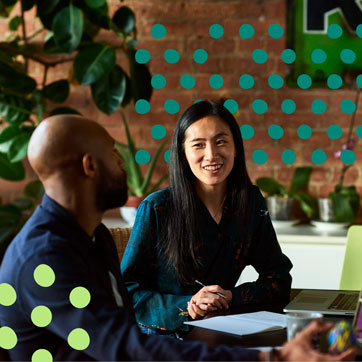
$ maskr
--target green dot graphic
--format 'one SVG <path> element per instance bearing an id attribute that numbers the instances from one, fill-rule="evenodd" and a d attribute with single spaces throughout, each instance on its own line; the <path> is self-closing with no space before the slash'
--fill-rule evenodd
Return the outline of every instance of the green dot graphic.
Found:
<path id="1" fill-rule="evenodd" d="M 356 129 L 356 133 L 359 138 L 362 138 L 362 125 L 359 125 Z"/>
<path id="2" fill-rule="evenodd" d="M 286 150 L 282 152 L 281 159 L 285 164 L 289 165 L 294 163 L 296 159 L 296 155 L 294 151 L 290 150 Z"/>
<path id="3" fill-rule="evenodd" d="M 284 35 L 284 31 L 282 27 L 280 25 L 276 24 L 271 24 L 268 29 L 269 36 L 275 39 L 279 39 L 280 38 Z"/>
<path id="4" fill-rule="evenodd" d="M 343 79 L 338 75 L 336 74 L 332 74 L 328 77 L 327 82 L 327 84 L 329 88 L 333 89 L 337 89 L 341 87 L 343 83 Z"/>
<path id="5" fill-rule="evenodd" d="M 78 350 L 82 350 L 86 349 L 89 345 L 90 343 L 90 339 L 89 335 L 85 330 L 80 328 L 76 328 L 69 333 L 68 338 L 68 344 L 74 349 Z"/>
<path id="6" fill-rule="evenodd" d="M 268 56 L 266 52 L 264 50 L 260 49 L 253 50 L 252 57 L 255 63 L 262 64 L 266 62 L 268 58 Z"/>
<path id="7" fill-rule="evenodd" d="M 54 272 L 51 267 L 45 264 L 40 264 L 39 266 L 35 268 L 34 273 L 34 279 L 37 284 L 43 287 L 49 287 L 53 284 L 55 280 L 55 276 Z"/>
<path id="8" fill-rule="evenodd" d="M 356 160 L 356 156 L 354 152 L 350 150 L 342 150 L 340 157 L 342 162 L 345 164 L 349 165 L 354 163 Z"/>
<path id="9" fill-rule="evenodd" d="M 327 108 L 327 107 L 326 103 L 323 100 L 317 99 L 313 101 L 311 107 L 313 113 L 317 114 L 321 114 L 325 112 Z"/>
<path id="10" fill-rule="evenodd" d="M 354 112 L 356 108 L 356 106 L 354 102 L 350 100 L 346 99 L 345 99 L 341 101 L 340 105 L 341 111 L 347 114 L 350 114 Z"/>
<path id="11" fill-rule="evenodd" d="M 282 111 L 287 114 L 291 114 L 295 112 L 296 108 L 296 105 L 294 101 L 289 99 L 287 99 L 282 102 L 281 107 Z"/>
<path id="12" fill-rule="evenodd" d="M 239 34 L 241 38 L 245 39 L 249 39 L 254 36 L 255 32 L 253 27 L 249 24 L 243 24 L 239 29 Z"/>
<path id="13" fill-rule="evenodd" d="M 249 125 L 244 125 L 240 127 L 241 135 L 244 140 L 246 140 L 250 139 L 254 136 L 255 132 L 253 127 Z"/>
<path id="14" fill-rule="evenodd" d="M 302 75 L 298 76 L 297 81 L 298 86 L 302 89 L 307 89 L 311 87 L 312 83 L 312 79 L 309 75 L 305 74 L 300 74 Z"/>
<path id="15" fill-rule="evenodd" d="M 204 100 L 202 99 L 198 99 L 194 101 L 194 104 L 198 103 Z"/>
<path id="16" fill-rule="evenodd" d="M 358 87 L 362 88 L 362 74 L 359 74 L 356 78 L 356 83 L 358 86 Z"/>
<path id="17" fill-rule="evenodd" d="M 152 127 L 151 131 L 151 135 L 154 139 L 159 140 L 165 137 L 167 133 L 166 128 L 162 125 L 156 125 Z"/>
<path id="18" fill-rule="evenodd" d="M 281 139 L 283 137 L 284 133 L 284 131 L 282 127 L 278 125 L 271 125 L 268 129 L 268 133 L 271 138 L 274 139 Z"/>
<path id="19" fill-rule="evenodd" d="M 233 99 L 229 99 L 224 102 L 224 106 L 230 113 L 234 114 L 238 111 L 239 107 L 238 103 L 234 100 Z"/>
<path id="20" fill-rule="evenodd" d="M 253 111 L 258 114 L 263 114 L 267 112 L 268 107 L 267 103 L 263 100 L 258 99 L 254 101 L 253 100 L 252 107 Z"/>
<path id="21" fill-rule="evenodd" d="M 193 76 L 188 74 L 185 74 L 180 77 L 180 83 L 183 88 L 187 89 L 191 89 L 195 86 L 196 82 L 194 77 Z"/>
<path id="22" fill-rule="evenodd" d="M 224 33 L 224 31 L 223 27 L 219 24 L 214 24 L 210 26 L 209 31 L 210 36 L 215 39 L 218 39 L 222 37 Z"/>
<path id="23" fill-rule="evenodd" d="M 170 114 L 175 114 L 179 112 L 180 108 L 178 102 L 172 99 L 169 99 L 165 101 L 164 106 L 165 111 Z"/>
<path id="24" fill-rule="evenodd" d="M 362 24 L 359 24 L 356 29 L 356 33 L 361 39 L 362 37 Z"/>
<path id="25" fill-rule="evenodd" d="M 341 37 L 343 33 L 343 31 L 341 27 L 337 24 L 333 24 L 329 26 L 328 29 L 327 33 L 330 38 L 333 39 L 337 39 Z"/>
<path id="26" fill-rule="evenodd" d="M 172 49 L 167 49 L 164 53 L 164 59 L 165 59 L 167 63 L 171 64 L 175 64 L 179 61 L 180 57 L 179 53 L 176 50 Z"/>
<path id="27" fill-rule="evenodd" d="M 168 163 L 170 163 L 170 155 L 171 151 L 170 150 L 166 150 L 164 154 L 164 160 Z"/>
<path id="28" fill-rule="evenodd" d="M 152 26 L 151 31 L 151 36 L 156 39 L 161 39 L 166 36 L 167 31 L 166 30 L 165 26 L 164 26 L 161 24 L 156 24 Z"/>
<path id="29" fill-rule="evenodd" d="M 208 53 L 203 49 L 198 49 L 194 51 L 193 56 L 194 61 L 199 64 L 202 64 L 206 62 L 208 58 Z"/>
<path id="30" fill-rule="evenodd" d="M 53 357 L 49 351 L 45 349 L 39 349 L 33 353 L 31 360 L 33 362 L 51 362 L 53 361 Z"/>
<path id="31" fill-rule="evenodd" d="M 305 140 L 311 137 L 312 133 L 312 130 L 310 126 L 306 125 L 302 125 L 298 127 L 297 133 L 300 138 L 304 140 Z"/>
<path id="32" fill-rule="evenodd" d="M 149 112 L 151 107 L 150 108 L 150 104 L 147 100 L 143 99 L 140 99 L 136 101 L 135 106 L 135 111 L 139 114 L 145 114 Z"/>
<path id="33" fill-rule="evenodd" d="M 325 62 L 327 58 L 327 56 L 324 50 L 320 49 L 316 49 L 312 52 L 311 57 L 312 61 L 316 64 L 320 64 Z"/>
<path id="34" fill-rule="evenodd" d="M 155 74 L 151 79 L 151 84 L 153 88 L 157 89 L 161 89 L 165 87 L 166 85 L 166 79 L 163 75 L 159 74 Z"/>
<path id="35" fill-rule="evenodd" d="M 327 159 L 327 157 L 324 151 L 318 149 L 314 151 L 313 152 L 311 158 L 312 162 L 315 164 L 319 165 L 325 163 Z"/>
<path id="36" fill-rule="evenodd" d="M 271 88 L 276 89 L 280 89 L 284 84 L 284 79 L 280 76 L 276 74 L 273 74 L 268 77 L 268 83 Z"/>
<path id="37" fill-rule="evenodd" d="M 217 74 L 213 74 L 215 75 L 210 76 L 209 81 L 209 85 L 210 83 L 211 88 L 215 89 L 219 89 L 223 87 L 224 83 L 223 77 Z"/>
<path id="38" fill-rule="evenodd" d="M 31 315 L 31 319 L 34 324 L 38 327 L 44 327 L 49 325 L 52 319 L 52 314 L 49 308 L 45 306 L 37 306 L 32 310 Z"/>
<path id="39" fill-rule="evenodd" d="M 1 283 L 0 286 L 0 305 L 6 306 L 10 306 L 14 304 L 16 300 L 17 297 L 15 289 L 9 284 L 7 283 Z"/>
<path id="40" fill-rule="evenodd" d="M 354 63 L 356 59 L 356 55 L 354 51 L 350 49 L 343 49 L 340 54 L 340 58 L 344 63 L 349 64 Z"/>
<path id="41" fill-rule="evenodd" d="M 249 89 L 253 87 L 255 83 L 254 79 L 251 75 L 247 74 L 245 74 L 241 76 L 239 80 L 239 84 L 242 89 Z"/>
<path id="42" fill-rule="evenodd" d="M 135 159 L 137 163 L 141 165 L 146 164 L 150 161 L 151 157 L 148 151 L 144 150 L 138 150 L 135 155 Z"/>
<path id="43" fill-rule="evenodd" d="M 332 125 L 328 127 L 327 133 L 329 138 L 334 140 L 339 138 L 342 137 L 343 132 L 341 127 L 337 125 Z"/>
<path id="44" fill-rule="evenodd" d="M 266 152 L 262 150 L 255 150 L 252 155 L 252 157 L 253 161 L 257 164 L 265 164 L 267 162 L 268 158 L 268 156 Z"/>
<path id="45" fill-rule="evenodd" d="M 138 49 L 135 54 L 135 58 L 136 62 L 140 64 L 144 64 L 148 62 L 151 58 L 150 54 L 147 50 L 143 49 Z"/>
<path id="46" fill-rule="evenodd" d="M 290 49 L 286 49 L 282 52 L 281 57 L 282 61 L 287 64 L 289 64 L 293 63 L 296 59 L 296 54 L 294 50 Z"/>
<path id="47" fill-rule="evenodd" d="M 4 327 L 0 327 L 0 347 L 4 349 L 9 350 L 15 347 L 17 343 L 17 337 L 15 332 L 10 328 L 6 326 L 2 326 Z"/>
<path id="48" fill-rule="evenodd" d="M 75 308 L 80 308 L 78 309 L 84 308 L 88 305 L 91 299 L 91 296 L 89 292 L 86 288 L 82 287 L 75 287 L 70 293 L 70 294 L 69 298 L 71 303 Z"/>

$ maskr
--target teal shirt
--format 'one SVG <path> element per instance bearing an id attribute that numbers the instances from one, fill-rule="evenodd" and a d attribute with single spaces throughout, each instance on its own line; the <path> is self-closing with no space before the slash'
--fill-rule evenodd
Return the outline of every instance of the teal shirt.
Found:
<path id="1" fill-rule="evenodd" d="M 250 201 L 251 230 L 249 239 L 239 233 L 240 223 L 237 216 L 227 212 L 227 208 L 224 209 L 222 218 L 219 224 L 215 222 L 202 202 L 198 202 L 201 240 L 197 246 L 197 255 L 203 266 L 195 277 L 206 285 L 219 285 L 226 290 L 231 290 L 233 296 L 231 305 L 240 305 L 246 303 L 264 303 L 269 301 L 288 300 L 291 286 L 291 277 L 289 272 L 292 267 L 290 260 L 282 253 L 269 216 L 264 210 L 267 210 L 265 201 L 258 188 L 253 186 L 251 190 Z M 165 188 L 148 196 L 139 207 L 133 229 L 121 263 L 121 271 L 128 290 L 132 297 L 137 321 L 141 325 L 151 328 L 172 331 L 188 329 L 183 322 L 188 320 L 187 303 L 200 288 L 195 282 L 195 286 L 185 286 L 180 283 L 174 270 L 167 267 L 161 257 L 157 246 L 163 221 L 167 212 L 166 204 L 169 198 L 169 189 Z M 235 286 L 243 270 L 248 265 L 252 265 L 260 276 L 256 281 Z"/>

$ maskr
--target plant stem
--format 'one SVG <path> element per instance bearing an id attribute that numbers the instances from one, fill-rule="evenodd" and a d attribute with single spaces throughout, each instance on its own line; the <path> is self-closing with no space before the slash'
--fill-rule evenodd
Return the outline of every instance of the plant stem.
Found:
<path id="1" fill-rule="evenodd" d="M 26 28 L 24 12 L 23 6 L 23 2 L 21 1 L 20 0 L 21 8 L 21 15 L 22 31 L 22 35 L 24 43 L 25 44 L 27 44 Z M 25 64 L 24 66 L 26 74 L 28 71 L 28 58 L 25 58 Z"/>

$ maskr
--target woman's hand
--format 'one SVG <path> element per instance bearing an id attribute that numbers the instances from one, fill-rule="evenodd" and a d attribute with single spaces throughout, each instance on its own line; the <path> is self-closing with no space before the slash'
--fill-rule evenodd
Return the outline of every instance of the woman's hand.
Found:
<path id="1" fill-rule="evenodd" d="M 222 289 L 219 285 L 212 285 L 210 286 L 206 286 L 202 288 L 194 295 L 188 303 L 187 309 L 190 316 L 194 319 L 204 317 L 207 313 L 212 312 L 217 310 L 228 309 L 229 307 L 228 303 L 231 301 L 232 297 L 231 291 Z M 225 298 L 222 297 L 216 293 L 224 294 Z"/>

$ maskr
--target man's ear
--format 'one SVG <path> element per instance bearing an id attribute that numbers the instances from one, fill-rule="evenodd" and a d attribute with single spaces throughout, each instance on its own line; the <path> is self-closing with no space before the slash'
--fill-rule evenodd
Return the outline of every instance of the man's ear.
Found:
<path id="1" fill-rule="evenodd" d="M 94 158 L 91 154 L 87 153 L 83 155 L 82 160 L 83 171 L 85 175 L 91 178 L 95 177 L 97 166 L 96 162 Z"/>

